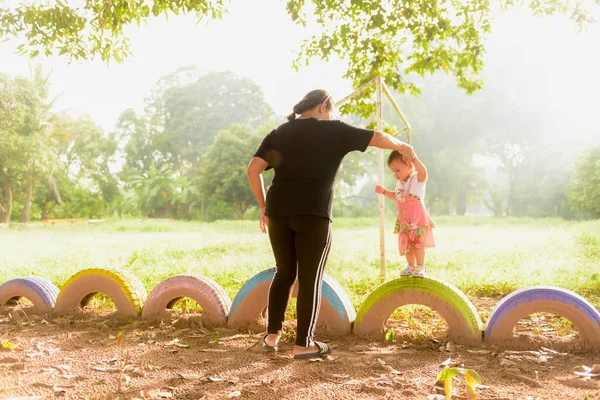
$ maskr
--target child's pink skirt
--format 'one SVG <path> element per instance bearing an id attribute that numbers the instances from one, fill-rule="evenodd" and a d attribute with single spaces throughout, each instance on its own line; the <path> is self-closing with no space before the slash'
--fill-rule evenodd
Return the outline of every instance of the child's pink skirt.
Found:
<path id="1" fill-rule="evenodd" d="M 433 231 L 434 224 L 424 204 L 420 201 L 419 197 L 408 194 L 404 201 L 396 200 L 398 215 L 393 233 L 398 233 L 398 246 L 400 255 L 405 256 L 410 247 L 421 248 L 426 248 L 435 247 Z"/>

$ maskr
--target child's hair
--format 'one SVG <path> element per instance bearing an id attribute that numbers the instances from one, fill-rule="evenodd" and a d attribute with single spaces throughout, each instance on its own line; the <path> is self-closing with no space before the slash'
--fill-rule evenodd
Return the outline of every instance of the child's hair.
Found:
<path id="1" fill-rule="evenodd" d="M 399 161 L 407 165 L 409 165 L 412 163 L 411 162 L 404 160 L 403 156 L 401 155 L 399 151 L 395 150 L 393 150 L 389 155 L 387 161 L 387 163 L 388 167 L 393 161 Z"/>

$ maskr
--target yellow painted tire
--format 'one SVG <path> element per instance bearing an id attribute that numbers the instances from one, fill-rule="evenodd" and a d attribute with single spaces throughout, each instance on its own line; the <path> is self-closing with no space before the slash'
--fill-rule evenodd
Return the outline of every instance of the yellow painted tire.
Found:
<path id="1" fill-rule="evenodd" d="M 103 293 L 112 299 L 117 309 L 116 314 L 127 317 L 139 316 L 147 296 L 146 290 L 137 277 L 122 269 L 110 267 L 96 267 L 80 271 L 72 276 L 62 287 L 56 301 L 55 312 L 59 314 L 70 314 L 80 312 L 88 303 L 93 296 L 98 293 Z"/>

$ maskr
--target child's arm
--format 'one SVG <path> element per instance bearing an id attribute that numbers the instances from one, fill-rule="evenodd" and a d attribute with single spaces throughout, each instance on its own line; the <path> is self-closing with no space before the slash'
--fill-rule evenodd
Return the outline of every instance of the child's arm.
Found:
<path id="1" fill-rule="evenodd" d="M 394 191 L 390 191 L 379 185 L 376 185 L 375 190 L 376 193 L 381 194 L 392 200 L 396 201 L 396 195 Z"/>
<path id="2" fill-rule="evenodd" d="M 412 161 L 417 171 L 417 177 L 419 182 L 424 182 L 426 181 L 428 176 L 426 167 L 423 165 L 419 159 L 415 157 L 416 158 Z"/>

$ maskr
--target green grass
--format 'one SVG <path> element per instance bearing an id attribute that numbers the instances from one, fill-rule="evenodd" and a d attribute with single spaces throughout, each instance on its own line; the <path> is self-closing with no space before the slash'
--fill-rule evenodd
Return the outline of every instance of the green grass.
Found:
<path id="1" fill-rule="evenodd" d="M 157 220 L 117 220 L 104 223 L 82 223 L 50 225 L 38 223 L 27 226 L 0 227 L 0 282 L 31 273 L 48 278 L 60 287 L 73 273 L 85 268 L 107 265 L 123 267 L 135 274 L 149 291 L 162 280 L 179 273 L 193 273 L 206 275 L 221 283 L 232 299 L 246 280 L 258 272 L 275 265 L 267 236 L 259 232 L 258 223 L 253 221 L 221 221 L 206 223 Z M 600 283 L 600 221 L 578 222 L 555 219 L 531 219 L 480 217 L 443 217 L 434 218 L 436 223 L 435 236 L 437 247 L 427 251 L 426 265 L 430 274 L 450 282 L 470 296 L 503 296 L 519 288 L 534 285 L 553 285 L 577 291 L 598 306 Z M 348 292 L 355 306 L 359 306 L 369 293 L 379 284 L 379 236 L 377 218 L 344 219 L 338 217 L 334 222 L 334 240 L 327 270 Z M 392 234 L 393 217 L 388 217 L 386 223 L 386 254 L 388 279 L 395 278 L 405 262 L 397 255 L 396 236 Z"/>

